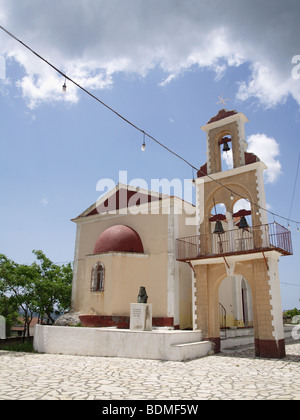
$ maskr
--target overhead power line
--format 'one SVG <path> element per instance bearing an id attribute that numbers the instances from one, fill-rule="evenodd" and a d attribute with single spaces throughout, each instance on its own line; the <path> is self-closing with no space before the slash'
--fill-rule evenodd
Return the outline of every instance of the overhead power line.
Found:
<path id="1" fill-rule="evenodd" d="M 10 36 L 26 48 L 52 68 L 66 79 L 72 83 L 91 97 L 97 101 L 116 115 L 131 126 L 137 130 L 151 139 L 166 150 L 174 155 L 183 161 L 194 169 L 196 170 L 198 169 L 181 156 L 167 147 L 151 135 L 143 130 L 123 116 L 111 107 L 105 103 L 93 94 L 78 83 L 67 75 L 62 71 L 52 64 L 22 41 L 2 26 L 0 24 L 0 28 Z"/>
<path id="2" fill-rule="evenodd" d="M 300 284 L 289 283 L 283 282 L 279 282 L 282 284 L 288 286 L 293 286 L 300 287 Z"/>
<path id="3" fill-rule="evenodd" d="M 296 188 L 298 175 L 299 170 L 300 158 L 300 151 L 299 153 L 297 167 L 296 172 L 294 185 L 292 197 L 290 209 L 289 216 L 289 220 L 291 215 L 294 200 Z"/>
<path id="4" fill-rule="evenodd" d="M 71 82 L 81 90 L 94 99 L 128 124 L 138 131 L 143 134 L 144 138 L 143 147 L 145 144 L 145 136 L 146 136 L 153 141 L 170 153 L 184 162 L 188 165 L 194 170 L 199 172 L 218 184 L 230 192 L 230 193 L 247 201 L 258 209 L 265 211 L 270 214 L 274 217 L 277 217 L 287 221 L 295 223 L 297 226 L 300 225 L 300 221 L 291 220 L 291 219 L 280 215 L 262 207 L 257 204 L 252 202 L 247 198 L 241 195 L 210 175 L 204 173 L 180 155 L 169 148 L 162 143 L 150 134 L 133 123 L 118 112 L 114 109 L 105 103 L 96 96 L 82 86 L 42 56 L 2 26 L 0 24 L 0 29 L 2 30 L 11 37 L 18 42 L 23 46 L 53 69 L 67 80 Z M 64 83 L 64 89 L 66 86 Z"/>

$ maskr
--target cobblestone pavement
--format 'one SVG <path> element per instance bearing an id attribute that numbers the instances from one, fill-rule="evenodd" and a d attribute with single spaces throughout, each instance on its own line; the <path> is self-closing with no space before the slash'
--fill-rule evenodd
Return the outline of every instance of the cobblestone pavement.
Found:
<path id="1" fill-rule="evenodd" d="M 245 351 L 219 354 L 187 362 L 179 362 L 110 358 L 21 353 L 0 351 L 0 400 L 53 400 L 57 399 L 70 400 L 183 400 L 232 399 L 273 399 L 300 400 L 300 340 L 286 345 L 287 357 L 280 360 L 255 358 L 253 349 Z"/>

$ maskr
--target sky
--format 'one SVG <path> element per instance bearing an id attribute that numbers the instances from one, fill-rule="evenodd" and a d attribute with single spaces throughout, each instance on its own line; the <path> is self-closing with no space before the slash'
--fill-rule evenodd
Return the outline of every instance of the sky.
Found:
<path id="1" fill-rule="evenodd" d="M 218 103 L 220 98 L 226 99 L 226 109 L 242 112 L 250 120 L 245 126 L 248 151 L 254 152 L 266 163 L 265 184 L 268 210 L 293 221 L 300 221 L 299 179 L 296 175 L 300 149 L 299 136 L 300 118 L 300 0 L 209 0 L 42 0 L 0 0 L 0 25 L 6 29 L 56 67 L 135 125 L 161 142 L 199 169 L 206 161 L 206 134 L 200 129 L 225 105 Z M 152 179 L 192 179 L 195 174 L 191 167 L 146 137 L 146 150 L 142 153 L 143 134 L 67 80 L 66 93 L 61 89 L 66 79 L 5 32 L 0 29 L 0 113 L 1 141 L 0 168 L 1 202 L 0 211 L 0 252 L 17 262 L 30 264 L 34 261 L 33 250 L 41 248 L 54 263 L 74 261 L 76 225 L 71 221 L 92 204 L 105 192 L 100 190 L 99 181 L 109 179 L 116 184 L 120 181 L 119 171 L 126 171 L 128 183 L 138 178 L 143 180 L 150 188 Z M 299 308 L 300 288 L 299 268 L 300 234 L 297 223 L 289 222 L 295 255 L 280 258 L 280 275 L 283 309 Z M 287 227 L 288 220 L 269 214 L 269 222 L 277 222 Z"/>

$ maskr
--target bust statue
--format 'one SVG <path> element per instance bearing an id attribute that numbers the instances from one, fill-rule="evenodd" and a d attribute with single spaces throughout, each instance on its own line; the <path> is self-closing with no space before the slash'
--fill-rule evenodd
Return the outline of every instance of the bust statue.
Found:
<path id="1" fill-rule="evenodd" d="M 138 293 L 137 303 L 145 303 L 146 305 L 148 298 L 148 296 L 146 292 L 146 288 L 144 287 L 140 287 L 139 294 Z"/>

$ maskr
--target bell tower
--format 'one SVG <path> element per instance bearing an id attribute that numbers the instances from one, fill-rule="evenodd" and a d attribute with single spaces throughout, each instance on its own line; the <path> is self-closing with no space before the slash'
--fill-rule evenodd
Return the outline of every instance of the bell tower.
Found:
<path id="1" fill-rule="evenodd" d="M 216 173 L 222 171 L 221 160 L 221 155 L 222 151 L 230 151 L 230 145 L 232 149 L 233 165 L 233 169 L 245 165 L 245 155 L 247 144 L 245 138 L 245 133 L 244 124 L 249 121 L 244 115 L 235 111 L 227 111 L 223 109 L 204 126 L 202 128 L 207 134 L 207 154 L 208 158 L 207 165 L 207 173 L 210 174 Z M 226 119 L 226 123 L 224 126 L 224 119 Z"/>
<path id="2" fill-rule="evenodd" d="M 222 110 L 202 127 L 207 136 L 207 162 L 198 170 L 196 184 L 197 196 L 202 197 L 202 201 L 197 203 L 198 213 L 201 214 L 198 235 L 194 237 L 177 239 L 177 260 L 189 262 L 195 273 L 194 296 L 195 305 L 194 326 L 202 331 L 202 336 L 215 344 L 215 352 L 220 351 L 219 288 L 224 279 L 236 276 L 245 279 L 250 286 L 252 295 L 253 323 L 256 355 L 264 357 L 285 357 L 284 333 L 282 317 L 278 263 L 280 255 L 292 255 L 291 235 L 288 230 L 276 223 L 269 224 L 267 217 L 263 173 L 267 167 L 256 155 L 247 152 L 247 145 L 245 137 L 245 124 L 248 120 L 242 112 Z M 222 152 L 232 153 L 232 169 L 222 170 Z M 235 204 L 242 199 L 246 208 L 235 210 Z M 213 211 L 219 203 L 225 211 L 221 215 Z"/>
<path id="3" fill-rule="evenodd" d="M 247 145 L 245 137 L 245 124 L 248 120 L 245 115 L 236 111 L 227 111 L 223 109 L 206 124 L 200 128 L 207 133 L 207 163 L 201 167 L 197 174 L 198 178 L 198 188 L 204 188 L 204 217 L 202 222 L 199 227 L 199 234 L 205 234 L 211 232 L 211 222 L 222 221 L 222 217 L 211 219 L 211 215 L 214 205 L 222 203 L 226 209 L 226 218 L 228 226 L 233 228 L 232 220 L 235 216 L 234 209 L 234 204 L 242 198 L 248 199 L 248 206 L 251 206 L 251 210 L 244 209 L 238 217 L 243 217 L 251 215 L 252 225 L 256 226 L 268 224 L 267 216 L 267 212 L 262 209 L 266 209 L 266 203 L 263 174 L 267 167 L 257 156 L 252 153 L 247 152 Z M 232 153 L 232 160 L 233 168 L 230 170 L 222 170 L 222 152 Z"/>

